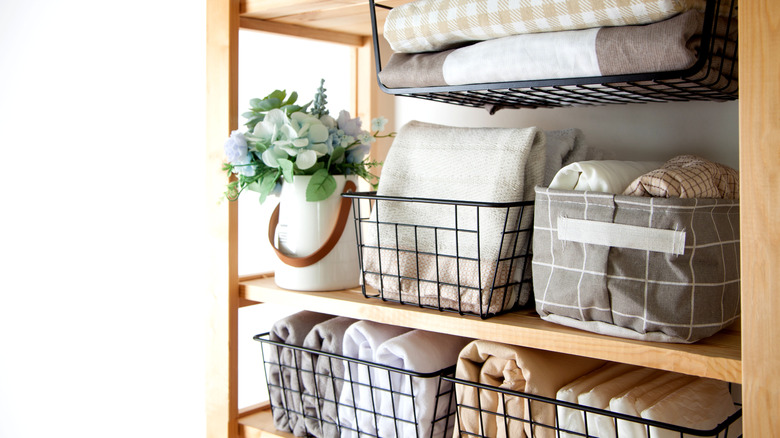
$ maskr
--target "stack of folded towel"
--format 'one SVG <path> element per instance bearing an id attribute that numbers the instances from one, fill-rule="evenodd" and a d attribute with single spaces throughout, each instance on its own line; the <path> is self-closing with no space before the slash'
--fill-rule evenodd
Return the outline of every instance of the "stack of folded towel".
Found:
<path id="1" fill-rule="evenodd" d="M 326 355 L 297 349 L 271 346 L 266 368 L 275 427 L 279 430 L 292 433 L 297 436 L 342 437 L 370 435 L 388 437 L 424 436 L 447 437 L 452 433 L 452 420 L 448 423 L 434 421 L 448 416 L 453 406 L 446 400 L 437 400 L 437 395 L 447 390 L 441 389 L 437 372 L 455 365 L 459 352 L 469 340 L 459 337 L 304 311 L 276 321 L 268 339 L 333 355 Z M 391 367 L 421 374 L 430 374 L 435 377 L 415 377 L 382 367 Z M 369 366 L 349 359 L 363 360 L 377 365 Z"/>
<path id="2" fill-rule="evenodd" d="M 705 0 L 585 0 L 541 0 L 534 2 L 501 2 L 489 3 L 472 0 L 417 0 L 392 9 L 385 22 L 384 35 L 394 52 L 379 76 L 383 84 L 391 88 L 439 86 L 564 78 L 591 77 L 684 70 L 693 67 L 701 50 Z M 714 27 L 713 59 L 695 78 L 705 78 L 717 88 L 730 93 L 737 90 L 736 55 L 737 13 L 724 5 L 718 9 Z"/>
<path id="3" fill-rule="evenodd" d="M 556 398 L 560 400 L 678 426 L 701 430 L 711 430 L 737 412 L 727 382 L 670 372 L 619 364 L 609 363 L 575 380 L 558 390 Z M 571 433 L 560 435 L 568 437 L 579 436 L 587 430 L 590 436 L 607 437 L 623 436 L 637 438 L 680 436 L 680 433 L 656 427 L 649 427 L 643 424 L 585 412 L 574 409 L 558 407 L 558 419 L 560 428 Z M 729 436 L 738 436 L 741 432 L 738 422 L 729 429 Z"/>
<path id="4" fill-rule="evenodd" d="M 527 247 L 524 233 L 511 244 L 503 239 L 505 228 L 518 222 L 519 209 L 512 209 L 507 217 L 506 209 L 464 207 L 455 209 L 450 205 L 388 201 L 378 201 L 372 211 L 372 219 L 363 230 L 363 264 L 366 283 L 382 292 L 383 298 L 480 314 L 495 313 L 527 301 L 530 290 L 517 300 L 518 287 L 490 292 L 495 276 L 497 284 L 505 284 L 512 278 L 519 262 L 507 259 L 517 250 Z M 377 195 L 500 203 L 534 200 L 534 187 L 543 183 L 545 169 L 545 135 L 536 128 L 465 128 L 436 125 L 412 121 L 400 128 L 384 164 Z M 532 215 L 526 209 L 520 227 L 530 228 Z M 456 227 L 461 230 L 479 230 L 479 234 L 453 231 Z"/>

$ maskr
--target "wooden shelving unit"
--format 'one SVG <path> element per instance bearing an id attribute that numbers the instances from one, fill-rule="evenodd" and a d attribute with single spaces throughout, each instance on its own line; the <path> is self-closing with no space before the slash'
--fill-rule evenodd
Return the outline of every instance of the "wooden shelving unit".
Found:
<path id="1" fill-rule="evenodd" d="M 647 343 L 603 336 L 546 323 L 529 311 L 499 316 L 488 320 L 368 299 L 357 290 L 309 293 L 285 291 L 276 287 L 270 275 L 239 280 L 237 269 L 237 209 L 234 203 L 215 204 L 226 182 L 221 168 L 222 155 L 221 146 L 230 131 L 238 126 L 237 79 L 238 27 L 335 42 L 355 47 L 355 89 L 357 113 L 365 118 L 376 113 L 376 86 L 371 59 L 367 0 L 208 0 L 208 113 L 207 140 L 209 147 L 207 203 L 209 210 L 211 316 L 209 329 L 207 407 L 208 438 L 263 437 L 289 437 L 273 430 L 269 409 L 264 405 L 241 411 L 237 407 L 237 323 L 239 306 L 260 302 L 290 304 L 311 310 L 585 356 L 743 383 L 744 434 L 748 437 L 774 436 L 780 428 L 780 417 L 774 414 L 780 395 L 780 327 L 774 314 L 780 313 L 780 295 L 774 291 L 780 281 L 780 204 L 775 193 L 780 181 L 776 169 L 780 164 L 780 59 L 774 53 L 780 42 L 780 3 L 773 0 L 742 0 L 740 6 L 740 154 L 741 190 L 742 320 L 715 336 L 692 345 Z M 394 6 L 406 1 L 393 0 L 382 3 Z"/>

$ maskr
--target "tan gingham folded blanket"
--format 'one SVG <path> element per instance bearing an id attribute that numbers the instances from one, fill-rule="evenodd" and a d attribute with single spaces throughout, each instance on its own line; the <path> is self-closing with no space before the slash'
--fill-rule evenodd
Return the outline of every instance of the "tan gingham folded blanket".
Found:
<path id="1" fill-rule="evenodd" d="M 701 41 L 703 14 L 698 11 L 688 11 L 675 17 L 648 25 L 595 28 L 585 30 L 516 35 L 477 43 L 469 46 L 434 53 L 394 53 L 378 75 L 384 86 L 393 88 L 439 86 L 564 78 L 590 77 L 686 70 L 697 62 Z M 731 69 L 734 60 L 728 58 L 736 56 L 735 46 L 737 27 L 736 20 L 718 19 L 716 23 L 716 37 L 712 48 L 714 65 L 704 65 L 702 74 L 693 77 L 697 80 L 722 66 L 723 74 L 709 80 L 716 88 L 719 83 L 736 88 L 736 69 Z"/>
<path id="2" fill-rule="evenodd" d="M 391 10 L 385 23 L 384 35 L 394 51 L 410 53 L 445 50 L 467 42 L 480 41 L 522 34 L 585 29 L 607 26 L 621 26 L 652 23 L 666 19 L 691 9 L 704 10 L 705 0 L 539 0 L 535 1 L 483 0 L 418 0 L 397 7 Z"/>
<path id="3" fill-rule="evenodd" d="M 680 155 L 669 160 L 660 168 L 644 174 L 631 183 L 622 194 L 626 195 L 674 198 L 706 198 L 739 199 L 739 176 L 736 170 L 724 165 L 691 155 Z"/>
<path id="4" fill-rule="evenodd" d="M 504 284 L 510 281 L 518 265 L 518 260 L 504 260 L 517 248 L 526 249 L 527 234 L 502 240 L 504 230 L 518 223 L 519 208 L 505 209 L 464 207 L 455 208 L 451 205 L 387 201 L 379 200 L 363 230 L 363 269 L 366 283 L 380 291 L 384 298 L 481 314 L 498 312 L 512 306 L 519 291 L 517 286 L 493 291 L 492 300 L 490 294 L 494 277 L 502 278 Z M 401 128 L 387 156 L 378 190 L 379 195 L 497 203 L 532 200 L 534 187 L 543 181 L 545 161 L 544 133 L 535 128 L 464 128 L 435 125 L 412 121 Z M 532 217 L 531 207 L 526 207 L 520 227 L 530 228 Z M 523 304 L 529 298 L 522 295 L 519 301 Z"/>

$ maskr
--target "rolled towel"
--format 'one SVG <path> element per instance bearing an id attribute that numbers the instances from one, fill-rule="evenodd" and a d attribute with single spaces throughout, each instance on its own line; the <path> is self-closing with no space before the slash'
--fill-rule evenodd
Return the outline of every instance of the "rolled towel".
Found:
<path id="1" fill-rule="evenodd" d="M 553 189 L 602 192 L 616 194 L 622 194 L 630 184 L 640 176 L 661 166 L 662 162 L 645 162 L 610 160 L 584 161 L 570 164 L 562 168 L 555 176 L 548 187 Z"/>
<path id="2" fill-rule="evenodd" d="M 295 436 L 304 436 L 306 432 L 311 435 L 325 437 L 338 435 L 338 417 L 337 406 L 344 380 L 344 364 L 343 360 L 307 352 L 301 352 L 301 378 L 304 396 L 303 401 L 303 409 L 305 422 L 296 422 L 294 432 Z M 334 354 L 341 355 L 344 335 L 347 329 L 359 320 L 345 317 L 336 317 L 320 323 L 313 327 L 303 342 L 303 347 Z"/>
<path id="3" fill-rule="evenodd" d="M 612 399 L 609 404 L 609 410 L 615 412 L 639 417 L 642 411 L 651 406 L 662 398 L 696 379 L 695 377 L 672 372 L 664 372 L 648 382 L 643 383 Z M 617 420 L 617 426 L 618 436 L 641 438 L 647 438 L 647 427 L 640 423 L 621 420 Z"/>
<path id="4" fill-rule="evenodd" d="M 434 419 L 446 418 L 450 410 L 449 399 L 437 400 L 437 393 L 446 393 L 450 382 L 440 381 L 438 377 L 420 378 L 401 373 L 377 370 L 379 386 L 385 390 L 378 390 L 381 416 L 379 420 L 379 436 L 401 438 L 417 436 L 422 437 L 444 437 L 452 435 L 452 422 L 441 421 L 433 424 Z M 420 330 L 413 330 L 385 341 L 376 352 L 376 363 L 418 373 L 433 373 L 455 365 L 460 351 L 471 339 Z"/>
<path id="5" fill-rule="evenodd" d="M 488 297 L 496 275 L 505 280 L 511 278 L 519 262 L 505 259 L 517 248 L 525 248 L 525 232 L 512 244 L 501 240 L 507 223 L 516 225 L 520 209 L 512 209 L 508 218 L 505 209 L 482 208 L 464 207 L 455 211 L 451 205 L 380 201 L 372 209 L 372 216 L 385 224 L 368 223 L 364 230 L 363 264 L 366 283 L 382 292 L 384 298 L 476 313 L 496 313 L 511 307 L 517 301 L 518 287 L 494 290 L 492 300 Z M 464 128 L 435 125 L 412 121 L 400 129 L 385 161 L 378 190 L 379 195 L 500 203 L 533 200 L 535 187 L 543 181 L 545 160 L 544 133 L 535 128 Z M 479 233 L 461 232 L 456 236 L 452 230 L 457 224 L 460 229 L 475 230 L 479 224 Z M 531 214 L 524 214 L 521 227 L 531 226 Z M 520 303 L 526 302 L 530 293 L 521 296 Z"/>
<path id="6" fill-rule="evenodd" d="M 541 185 L 547 187 L 561 168 L 575 162 L 602 159 L 604 152 L 590 146 L 586 143 L 583 132 L 576 128 L 561 130 L 545 131 L 546 145 L 545 143 L 546 154 L 545 171 L 543 180 Z"/>
<path id="7" fill-rule="evenodd" d="M 638 369 L 639 367 L 625 364 L 613 363 L 608 363 L 603 366 L 577 379 L 558 390 L 556 397 L 557 400 L 573 403 L 578 403 L 578 398 L 580 394 L 587 393 L 597 386 L 602 384 L 616 377 Z M 560 437 L 578 437 L 585 433 L 585 416 L 582 410 L 557 406 L 558 423 L 562 432 Z M 571 434 L 563 431 L 572 432 Z"/>
<path id="8" fill-rule="evenodd" d="M 339 399 L 338 413 L 341 432 L 340 436 L 344 438 L 361 436 L 361 434 L 376 435 L 376 425 L 378 420 L 374 413 L 379 409 L 379 405 L 375 403 L 378 393 L 372 390 L 377 378 L 376 369 L 366 365 L 349 362 L 345 365 L 345 381 L 351 383 L 343 388 Z M 375 361 L 375 354 L 380 345 L 390 339 L 412 330 L 408 328 L 363 320 L 353 324 L 345 331 L 342 349 L 343 356 L 373 362 Z"/>
<path id="9" fill-rule="evenodd" d="M 681 155 L 671 159 L 658 168 L 637 177 L 622 193 L 626 195 L 660 197 L 739 199 L 739 175 L 737 171 L 727 166 L 710 161 L 703 158 L 691 155 Z"/>
<path id="10" fill-rule="evenodd" d="M 728 387 L 728 382 L 704 378 L 698 378 L 669 394 L 641 412 L 641 417 L 643 418 L 701 430 L 711 430 L 737 411 Z M 650 438 L 681 438 L 681 433 L 654 427 L 650 427 Z M 728 430 L 728 436 L 741 436 L 741 427 L 736 423 Z M 682 435 L 686 437 L 691 435 Z"/>
<path id="11" fill-rule="evenodd" d="M 640 368 L 615 377 L 603 383 L 596 386 L 590 391 L 582 393 L 578 396 L 578 404 L 600 409 L 608 409 L 611 399 L 624 393 L 630 389 L 636 386 L 653 379 L 664 372 L 648 368 Z M 591 413 L 586 413 L 585 416 L 586 427 L 590 434 L 603 438 L 614 438 L 616 434 L 615 418 Z"/>
<path id="12" fill-rule="evenodd" d="M 289 348 L 270 347 L 270 364 L 267 368 L 267 377 L 269 384 L 269 395 L 272 406 L 279 406 L 283 409 L 273 409 L 274 426 L 278 430 L 289 432 L 293 431 L 297 422 L 302 421 L 302 395 L 298 370 L 301 363 L 300 351 Z M 333 317 L 334 316 L 308 311 L 302 311 L 279 320 L 273 324 L 269 334 L 269 340 L 282 342 L 288 345 L 301 346 L 308 334 L 314 326 Z"/>
<path id="13" fill-rule="evenodd" d="M 605 361 L 480 340 L 469 343 L 459 356 L 456 374 L 458 378 L 509 390 L 555 398 L 558 389 L 577 378 L 603 366 Z M 517 419 L 531 420 L 549 427 L 536 426 L 533 431 L 534 437 L 552 437 L 556 434 L 551 428 L 555 426 L 555 405 L 537 401 L 529 401 L 523 397 L 503 396 L 496 391 L 480 390 L 468 385 L 456 385 L 457 399 L 461 407 L 459 411 L 459 425 L 462 431 L 479 435 L 497 437 L 512 437 L 531 436 L 531 426 L 526 422 Z"/>

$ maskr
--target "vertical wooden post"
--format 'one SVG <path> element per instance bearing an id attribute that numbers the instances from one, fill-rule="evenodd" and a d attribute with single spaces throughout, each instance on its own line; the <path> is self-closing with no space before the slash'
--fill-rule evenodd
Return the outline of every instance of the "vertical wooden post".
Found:
<path id="1" fill-rule="evenodd" d="M 206 199 L 209 249 L 208 304 L 210 315 L 207 331 L 207 355 L 206 362 L 207 382 L 206 393 L 207 437 L 212 438 L 234 438 L 238 436 L 237 413 L 237 333 L 238 321 L 237 220 L 237 205 L 224 199 L 220 201 L 228 179 L 221 167 L 224 155 L 222 146 L 232 130 L 237 128 L 238 118 L 237 96 L 238 92 L 238 26 L 239 0 L 207 0 L 207 113 L 206 128 L 207 142 Z"/>
<path id="2" fill-rule="evenodd" d="M 761 437 L 776 436 L 780 427 L 780 418 L 777 414 L 780 401 L 780 327 L 776 313 L 780 310 L 780 197 L 778 190 L 780 183 L 780 58 L 777 51 L 780 46 L 780 3 L 776 0 L 741 0 L 739 7 L 739 64 L 740 96 L 739 100 L 740 126 L 741 225 L 742 289 L 742 332 L 744 437 Z"/>

